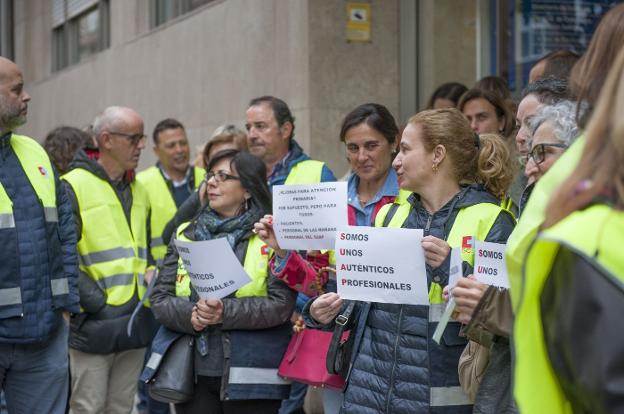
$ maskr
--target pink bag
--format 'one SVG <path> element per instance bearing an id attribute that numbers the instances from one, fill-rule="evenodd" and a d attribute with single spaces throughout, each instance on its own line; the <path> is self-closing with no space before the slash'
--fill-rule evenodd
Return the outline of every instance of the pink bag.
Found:
<path id="1" fill-rule="evenodd" d="M 329 374 L 326 368 L 326 358 L 333 331 L 323 331 L 315 329 L 305 328 L 301 319 L 295 326 L 296 332 L 290 342 L 286 352 L 279 366 L 278 373 L 282 378 L 318 387 L 325 387 L 338 390 L 342 390 L 345 382 L 341 376 Z M 348 337 L 349 332 L 345 332 L 343 336 L 343 341 Z M 302 326 L 299 331 L 296 329 Z"/>

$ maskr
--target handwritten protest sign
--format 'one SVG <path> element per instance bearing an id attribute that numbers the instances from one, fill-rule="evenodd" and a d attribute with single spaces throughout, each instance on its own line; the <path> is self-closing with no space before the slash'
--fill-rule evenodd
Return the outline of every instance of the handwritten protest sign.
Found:
<path id="1" fill-rule="evenodd" d="M 277 240 L 282 249 L 303 250 L 330 249 L 334 248 L 336 228 L 347 224 L 347 182 L 330 182 L 316 184 L 273 186 L 273 225 Z"/>
<path id="2" fill-rule="evenodd" d="M 421 246 L 424 231 L 412 229 L 376 228 L 370 227 L 343 226 L 338 228 L 336 235 L 336 264 L 338 293 L 342 298 L 374 302 L 419 305 L 428 305 L 428 294 L 424 252 Z"/>
<path id="3" fill-rule="evenodd" d="M 202 299 L 220 299 L 237 290 L 251 281 L 225 238 L 219 238 L 213 240 L 190 242 L 178 240 L 175 241 L 177 248 L 192 285 Z"/>
<path id="4" fill-rule="evenodd" d="M 475 241 L 475 250 L 474 273 L 475 278 L 482 283 L 504 288 L 509 288 L 509 283 L 504 252 L 507 245 L 503 244 L 479 241 Z"/>

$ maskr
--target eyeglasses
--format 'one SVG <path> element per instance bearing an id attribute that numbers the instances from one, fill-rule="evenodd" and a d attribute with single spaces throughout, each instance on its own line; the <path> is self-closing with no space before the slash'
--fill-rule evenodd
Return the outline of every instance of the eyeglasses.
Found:
<path id="1" fill-rule="evenodd" d="M 146 135 L 142 134 L 129 134 L 118 132 L 109 132 L 110 135 L 116 135 L 121 136 L 125 138 L 133 145 L 138 145 L 138 144 L 146 139 Z"/>
<path id="2" fill-rule="evenodd" d="M 218 172 L 214 172 L 210 171 L 206 173 L 205 177 L 205 181 L 207 182 L 212 178 L 214 178 L 216 182 L 223 182 L 227 180 L 240 180 L 240 177 L 232 175 L 220 171 Z"/>
<path id="3" fill-rule="evenodd" d="M 569 147 L 565 144 L 557 143 L 544 143 L 542 144 L 538 144 L 534 147 L 531 150 L 526 159 L 532 158 L 536 164 L 540 164 L 545 161 L 546 151 L 546 147 L 565 148 Z"/>

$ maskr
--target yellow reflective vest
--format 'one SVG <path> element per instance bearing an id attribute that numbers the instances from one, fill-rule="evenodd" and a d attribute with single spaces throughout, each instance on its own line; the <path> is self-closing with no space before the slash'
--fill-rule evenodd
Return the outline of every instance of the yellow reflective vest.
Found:
<path id="1" fill-rule="evenodd" d="M 78 244 L 78 249 L 81 271 L 88 275 L 106 292 L 108 305 L 119 306 L 124 304 L 132 298 L 138 287 L 138 296 L 141 300 L 145 292 L 144 275 L 147 264 L 147 239 L 146 224 L 149 212 L 149 202 L 147 191 L 136 180 L 130 184 L 133 199 L 129 226 L 121 203 L 115 191 L 107 181 L 82 168 L 76 168 L 61 177 L 70 184 L 76 196 L 82 223 L 82 230 Z"/>
<path id="2" fill-rule="evenodd" d="M 512 306 L 515 310 L 518 305 L 518 300 L 521 294 L 522 266 L 528 247 L 537 234 L 539 226 L 543 223 L 548 202 L 553 192 L 572 172 L 580 159 L 584 146 L 584 140 L 582 136 L 575 141 L 541 179 L 536 183 L 526 206 L 523 210 L 517 225 L 508 240 L 505 255 L 510 285 L 510 294 L 512 301 Z"/>
<path id="3" fill-rule="evenodd" d="M 235 293 L 235 298 L 250 297 L 262 297 L 267 296 L 268 289 L 267 282 L 269 261 L 273 253 L 263 241 L 258 236 L 254 234 L 249 240 L 245 254 L 243 267 L 252 280 L 249 283 L 238 289 Z M 176 279 L 176 296 L 181 297 L 187 297 L 191 296 L 190 279 L 180 257 L 178 263 L 178 271 Z M 188 222 L 180 225 L 176 233 L 178 240 L 193 242 L 182 233 L 190 223 Z"/>
<path id="4" fill-rule="evenodd" d="M 283 185 L 305 184 L 320 183 L 321 181 L 322 171 L 324 164 L 323 162 L 315 160 L 306 160 L 299 162 L 292 167 Z"/>
<path id="5" fill-rule="evenodd" d="M 166 225 L 174 216 L 177 210 L 176 205 L 168 185 L 158 166 L 153 166 L 137 174 L 137 181 L 142 184 L 147 191 L 151 210 L 150 221 L 151 240 L 150 241 L 150 249 L 153 259 L 160 263 L 166 252 L 166 247 L 163 242 L 162 237 L 162 233 Z M 197 189 L 201 183 L 205 174 L 203 169 L 195 167 L 191 167 L 194 175 L 194 188 Z"/>
<path id="6" fill-rule="evenodd" d="M 563 392 L 549 359 L 544 337 L 540 299 L 546 282 L 559 249 L 563 245 L 569 246 L 591 258 L 595 258 L 607 271 L 624 283 L 624 256 L 621 252 L 621 242 L 624 235 L 624 213 L 613 209 L 605 205 L 594 205 L 584 210 L 575 212 L 557 224 L 539 234 L 527 253 L 523 275 L 524 286 L 517 311 L 514 326 L 514 394 L 520 413 L 543 413 L 556 414 L 573 412 L 571 405 Z M 608 337 L 594 339 L 598 341 L 609 341 Z M 582 358 L 592 358 L 592 355 L 583 355 Z M 611 367 L 616 370 L 622 367 Z M 601 366 L 597 370 L 606 368 Z"/>
<path id="7" fill-rule="evenodd" d="M 478 240 L 485 240 L 487 236 L 499 215 L 504 209 L 498 205 L 490 203 L 480 203 L 461 209 L 458 213 L 446 240 L 451 248 L 461 247 L 461 256 L 463 261 L 468 262 L 471 266 L 474 265 L 474 237 Z M 407 201 L 400 204 L 389 204 L 382 207 L 375 220 L 375 227 L 383 227 L 384 222 L 391 208 L 395 209 L 394 214 L 387 225 L 387 227 L 394 228 L 401 228 L 408 217 L 412 206 Z M 429 292 L 429 300 L 431 304 L 444 304 L 443 291 L 443 286 L 432 281 Z M 391 207 L 394 205 L 398 207 Z"/>
<path id="8" fill-rule="evenodd" d="M 18 159 L 27 177 L 42 205 L 46 226 L 46 232 L 57 237 L 56 227 L 58 223 L 58 215 L 56 203 L 56 188 L 52 165 L 46 152 L 35 140 L 21 135 L 13 134 L 10 138 L 10 144 Z M 21 315 L 22 298 L 20 285 L 19 274 L 13 274 L 18 267 L 18 258 L 13 254 L 9 259 L 16 263 L 3 263 L 0 272 L 0 281 L 4 282 L 0 288 L 0 305 L 5 311 L 5 315 Z M 0 182 L 0 231 L 3 237 L 0 238 L 7 242 L 11 239 L 11 243 L 17 246 L 17 237 L 13 212 L 13 203 Z M 68 280 L 62 268 L 62 264 L 55 258 L 49 257 L 50 264 L 55 264 L 61 268 L 50 268 L 51 280 L 51 291 L 53 298 L 69 294 L 69 287 Z M 14 308 L 14 312 L 9 312 L 9 307 Z M 11 273 L 6 275 L 4 270 Z M 3 248 L 10 248 L 6 244 Z M 15 283 L 9 283 L 10 279 Z"/>

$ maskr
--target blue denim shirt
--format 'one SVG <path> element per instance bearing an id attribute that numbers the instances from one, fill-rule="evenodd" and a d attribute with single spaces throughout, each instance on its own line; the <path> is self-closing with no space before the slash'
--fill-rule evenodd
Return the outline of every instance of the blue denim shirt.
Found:
<path id="1" fill-rule="evenodd" d="M 391 168 L 383 185 L 378 191 L 372 199 L 368 201 L 365 206 L 361 206 L 358 196 L 357 189 L 359 182 L 359 177 L 354 173 L 351 174 L 348 180 L 348 204 L 355 209 L 356 223 L 357 226 L 371 226 L 372 217 L 377 203 L 383 196 L 391 196 L 396 197 L 399 193 L 399 187 L 396 172 Z"/>

